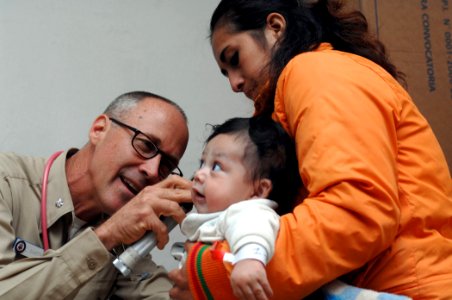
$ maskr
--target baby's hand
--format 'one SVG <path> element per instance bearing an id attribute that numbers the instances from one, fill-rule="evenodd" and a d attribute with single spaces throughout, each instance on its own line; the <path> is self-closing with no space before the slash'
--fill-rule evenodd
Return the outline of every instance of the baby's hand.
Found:
<path id="1" fill-rule="evenodd" d="M 231 284 L 234 295 L 241 300 L 267 300 L 272 297 L 273 293 L 267 278 L 265 268 L 262 262 L 252 259 L 244 259 L 235 264 L 231 274 Z"/>

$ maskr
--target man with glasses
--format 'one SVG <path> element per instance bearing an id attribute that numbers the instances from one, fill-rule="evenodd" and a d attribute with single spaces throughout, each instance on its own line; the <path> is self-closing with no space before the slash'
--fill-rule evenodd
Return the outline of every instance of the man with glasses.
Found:
<path id="1" fill-rule="evenodd" d="M 23 156 L 10 153 L 0 155 L 0 299 L 167 299 L 171 284 L 164 269 L 158 266 L 148 257 L 142 259 L 129 277 L 122 276 L 112 265 L 113 259 L 123 251 L 125 246 L 138 240 L 149 230 L 156 234 L 158 248 L 162 249 L 168 240 L 168 228 L 160 221 L 159 216 L 171 216 L 179 222 L 186 216 L 178 204 L 191 201 L 190 189 L 191 183 L 183 178 L 178 163 L 186 148 L 188 140 L 187 118 L 181 108 L 170 100 L 148 92 L 131 92 L 118 97 L 94 121 L 89 131 L 89 141 L 80 149 L 71 149 L 51 157 L 56 157 L 51 165 L 45 163 L 46 159 Z M 41 202 L 46 204 L 41 211 Z"/>
<path id="2" fill-rule="evenodd" d="M 170 157 L 166 154 L 161 151 L 152 141 L 152 139 L 139 130 L 120 121 L 110 117 L 110 120 L 115 123 L 132 131 L 134 134 L 131 141 L 132 146 L 141 157 L 145 159 L 150 159 L 154 157 L 160 153 L 162 155 L 162 159 L 161 164 L 159 170 L 159 175 L 161 179 L 165 178 L 170 174 L 178 175 L 182 177 L 183 175 L 182 171 L 179 168 L 175 159 Z"/>

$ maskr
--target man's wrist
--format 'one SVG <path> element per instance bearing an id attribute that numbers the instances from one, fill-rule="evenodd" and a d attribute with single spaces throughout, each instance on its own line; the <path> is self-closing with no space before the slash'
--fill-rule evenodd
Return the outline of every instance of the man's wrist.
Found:
<path id="1" fill-rule="evenodd" d="M 109 232 L 105 227 L 105 226 L 100 225 L 99 227 L 93 229 L 95 234 L 96 234 L 99 239 L 109 252 L 111 250 L 116 246 L 115 244 L 112 240 L 111 238 L 111 234 Z"/>

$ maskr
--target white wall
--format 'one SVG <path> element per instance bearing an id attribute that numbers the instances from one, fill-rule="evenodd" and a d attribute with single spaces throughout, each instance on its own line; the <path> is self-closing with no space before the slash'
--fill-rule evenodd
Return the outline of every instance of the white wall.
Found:
<path id="1" fill-rule="evenodd" d="M 204 139 L 208 133 L 205 123 L 219 123 L 232 116 L 249 116 L 252 112 L 251 103 L 242 96 L 233 94 L 226 79 L 220 74 L 212 56 L 208 35 L 209 18 L 218 0 L 129 0 L 74 0 L 70 1 L 56 0 L 0 0 L 0 150 L 47 157 L 57 150 L 72 147 L 81 147 L 87 140 L 88 129 L 95 117 L 103 111 L 109 102 L 122 93 L 134 90 L 146 90 L 163 95 L 179 103 L 186 112 L 189 119 L 190 137 L 188 148 L 181 162 L 181 167 L 188 179 L 197 167 Z M 170 269 L 177 265 L 167 253 L 153 251 L 155 259 Z M 171 243 L 183 240 L 180 232 L 172 233 Z"/>

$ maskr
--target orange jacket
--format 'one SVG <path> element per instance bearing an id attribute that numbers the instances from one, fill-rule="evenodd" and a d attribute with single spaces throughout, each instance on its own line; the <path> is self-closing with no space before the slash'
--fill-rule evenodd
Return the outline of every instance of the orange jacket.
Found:
<path id="1" fill-rule="evenodd" d="M 282 216 L 275 254 L 267 267 L 267 273 L 275 294 L 274 299 L 300 299 L 326 283 L 340 276 L 351 284 L 375 290 L 406 295 L 416 299 L 452 299 L 452 182 L 445 158 L 430 127 L 404 89 L 383 69 L 367 59 L 348 53 L 333 50 L 329 44 L 322 44 L 316 51 L 300 54 L 290 61 L 279 78 L 276 95 L 274 116 L 295 139 L 300 173 L 310 195 L 290 213 Z M 199 269 L 208 268 L 210 262 L 206 258 Z M 205 282 L 211 282 L 204 275 Z"/>

